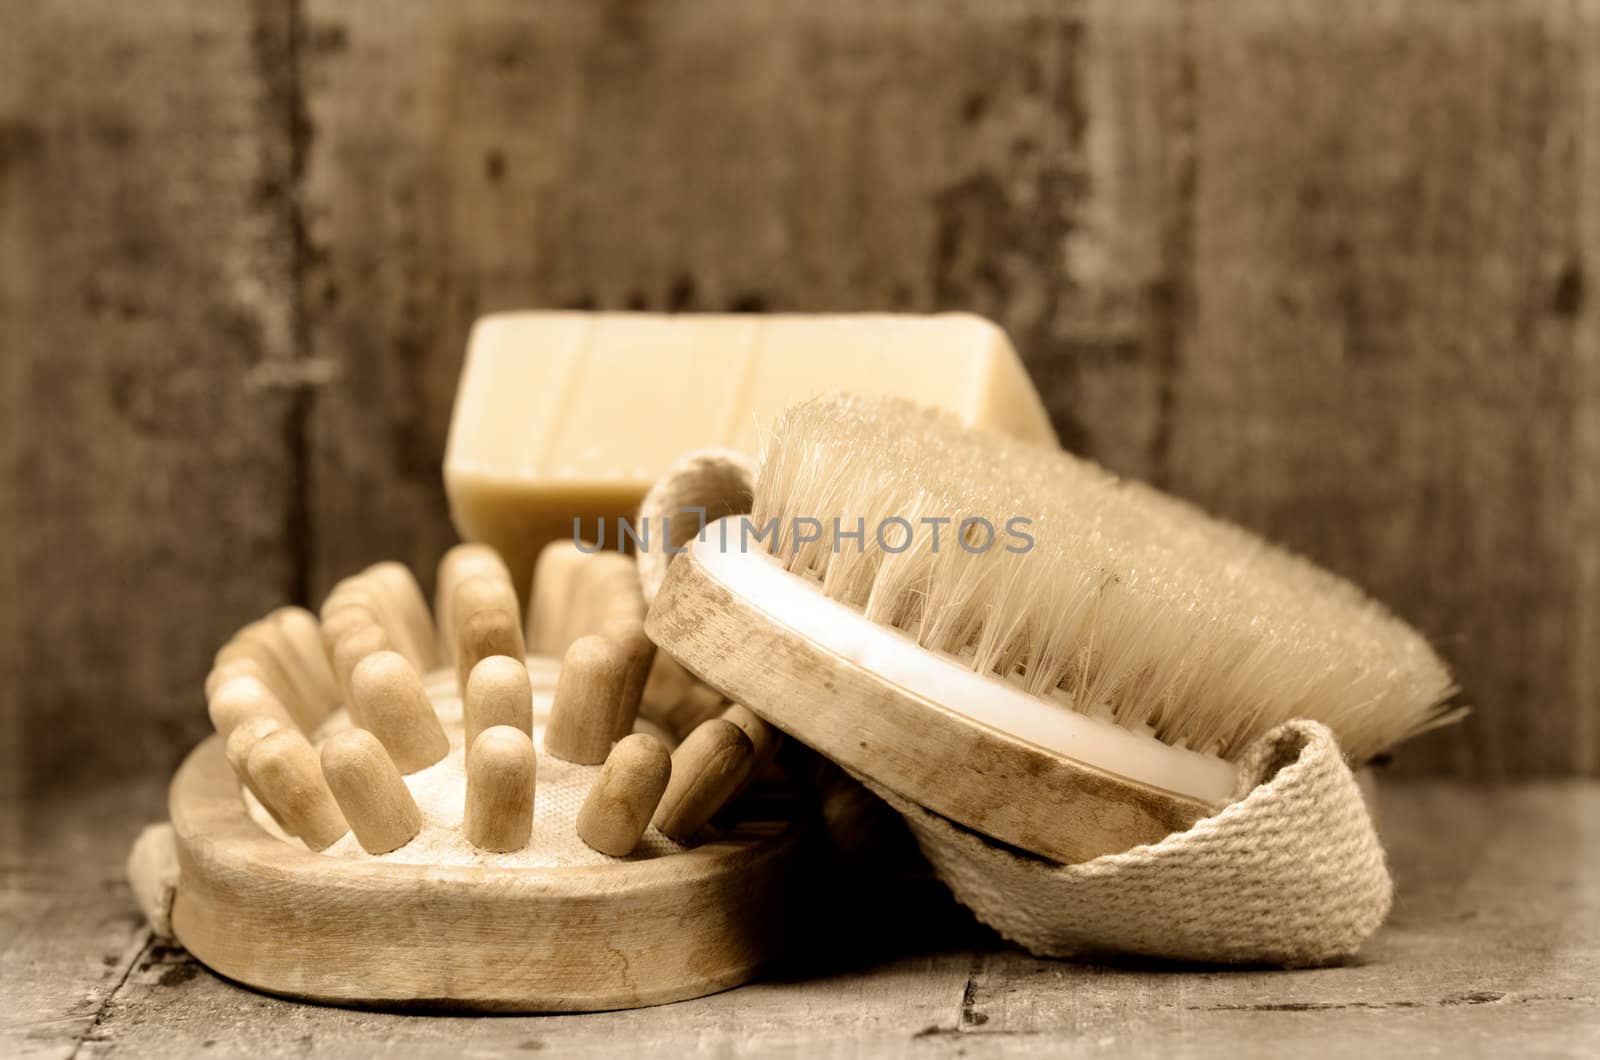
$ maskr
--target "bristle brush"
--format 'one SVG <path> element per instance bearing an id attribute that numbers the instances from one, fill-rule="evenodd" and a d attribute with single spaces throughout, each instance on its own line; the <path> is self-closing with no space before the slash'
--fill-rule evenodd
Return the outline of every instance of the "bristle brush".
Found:
<path id="1" fill-rule="evenodd" d="M 1345 580 L 1187 504 L 1065 453 L 963 428 L 948 416 L 899 400 L 833 395 L 790 409 L 767 440 L 750 515 L 713 522 L 672 564 L 646 622 L 657 645 L 718 690 L 836 762 L 973 830 L 1056 861 L 1077 862 L 1160 838 L 1212 812 L 1236 794 L 1235 760 L 1253 740 L 1287 719 L 1308 718 L 1328 724 L 1356 764 L 1412 735 L 1455 719 L 1449 671 L 1422 637 Z"/>

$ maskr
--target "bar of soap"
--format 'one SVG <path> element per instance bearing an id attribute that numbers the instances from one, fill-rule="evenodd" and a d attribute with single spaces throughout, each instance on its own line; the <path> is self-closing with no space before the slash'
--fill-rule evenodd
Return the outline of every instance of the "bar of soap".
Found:
<path id="1" fill-rule="evenodd" d="M 572 537 L 574 516 L 589 528 L 633 517 L 644 492 L 677 456 L 690 449 L 723 445 L 758 455 L 762 435 L 786 407 L 832 389 L 894 394 L 954 411 L 964 422 L 1054 446 L 1057 442 L 1043 405 L 1003 329 L 976 315 L 682 315 L 538 311 L 495 314 L 480 318 L 471 333 L 452 418 L 443 472 L 452 518 L 463 539 L 487 543 L 501 552 L 524 595 L 536 553 L 550 540 Z"/>

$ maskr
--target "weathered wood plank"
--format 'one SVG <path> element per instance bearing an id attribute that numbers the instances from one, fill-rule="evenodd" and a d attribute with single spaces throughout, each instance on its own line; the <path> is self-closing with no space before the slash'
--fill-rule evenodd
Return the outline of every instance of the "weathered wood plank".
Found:
<path id="1" fill-rule="evenodd" d="M 1315 1042 L 1317 1055 L 1364 1056 L 1422 1048 L 1481 1051 L 1499 1040 L 1534 1055 L 1562 1055 L 1576 1050 L 1600 1028 L 1600 869 L 1584 851 L 1594 835 L 1592 784 L 1487 791 L 1442 784 L 1388 785 L 1381 804 L 1399 894 L 1391 920 L 1348 966 L 1300 972 L 1196 970 L 1175 975 L 1152 966 L 1085 968 L 1006 952 L 990 955 L 975 974 L 960 1028 L 979 1034 L 1038 1037 L 1067 1033 L 1110 1054 L 1159 1054 L 1181 1039 L 1195 1056 L 1277 1055 L 1302 1052 Z"/>
<path id="2" fill-rule="evenodd" d="M 1308 2 L 1203 5 L 1191 20 L 1194 223 L 1192 254 L 1175 264 L 1192 304 L 1178 346 L 1166 477 L 1178 492 L 1282 539 L 1362 583 L 1437 640 L 1478 712 L 1465 726 L 1437 734 L 1402 756 L 1408 768 L 1487 776 L 1593 771 L 1600 695 L 1590 658 L 1600 578 L 1593 548 L 1598 525 L 1594 337 L 1596 244 L 1594 163 L 1579 157 L 1599 131 L 1591 86 L 1600 60 L 1600 9 L 1589 3 L 1368 4 L 1330 9 Z"/>
<path id="3" fill-rule="evenodd" d="M 1600 366 L 1600 296 L 1595 295 L 1596 281 L 1590 280 L 1578 320 L 1573 349 L 1576 363 L 1573 403 L 1580 412 L 1574 419 L 1573 450 L 1568 461 L 1572 511 L 1578 515 L 1570 529 L 1578 551 L 1575 578 L 1579 588 L 1572 632 L 1573 651 L 1568 660 L 1574 699 L 1573 764 L 1578 775 L 1600 776 L 1600 659 L 1593 647 L 1600 644 L 1600 469 Z M 1600 267 L 1600 133 L 1600 12 L 1592 3 L 1583 9 L 1591 15 L 1577 37 L 1586 57 L 1577 72 L 1581 91 L 1578 107 L 1584 133 L 1577 137 L 1580 197 L 1574 222 L 1589 277 Z"/>
<path id="4" fill-rule="evenodd" d="M 285 444 L 286 400 L 251 373 L 293 357 L 283 123 L 267 75 L 274 31 L 245 5 L 89 1 L 7 6 L 7 67 L 0 85 L 1 230 L 7 247 L 0 288 L 7 320 L 8 432 L 4 555 L 22 573 L 4 594 L 20 625 L 0 680 L 18 699 L 5 724 L 22 726 L 27 784 L 45 784 L 92 763 L 95 771 L 169 770 L 206 727 L 198 689 L 211 653 L 229 630 L 295 591 L 295 552 L 284 515 L 295 484 Z"/>
<path id="5" fill-rule="evenodd" d="M 478 312 L 521 305 L 722 309 L 974 308 L 1004 322 L 1029 360 L 1067 443 L 1280 538 L 1362 582 L 1441 641 L 1480 712 L 1468 727 L 1434 737 L 1402 756 L 1408 770 L 1490 775 L 1600 769 L 1600 679 L 1587 659 L 1600 595 L 1593 341 L 1596 299 L 1584 297 L 1598 182 L 1582 177 L 1597 56 L 1594 5 L 1363 6 L 1336 18 L 1318 6 L 1144 4 L 666 5 L 605 11 L 584 4 L 352 5 L 309 3 L 302 68 L 312 128 L 305 191 L 311 264 L 302 285 L 313 350 L 341 375 L 318 399 L 311 429 L 315 586 L 386 554 L 429 567 L 448 540 L 437 468 L 466 329 Z"/>
<path id="6" fill-rule="evenodd" d="M 3 724 L 41 776 L 93 745 L 108 718 L 139 713 L 138 738 L 105 742 L 109 768 L 170 764 L 201 730 L 191 699 L 209 646 L 240 620 L 383 555 L 429 566 L 449 539 L 437 469 L 465 328 L 479 311 L 527 304 L 703 308 L 976 308 L 1006 323 L 1031 361 L 1066 441 L 1286 540 L 1363 582 L 1441 640 L 1480 713 L 1402 756 L 1407 769 L 1482 775 L 1600 770 L 1600 671 L 1587 648 L 1600 628 L 1600 309 L 1589 274 L 1600 253 L 1596 128 L 1600 9 L 1593 4 L 1363 5 L 1334 19 L 1318 5 L 1057 4 L 823 5 L 684 4 L 609 11 L 582 4 L 359 5 L 258 3 L 250 14 L 167 0 L 138 10 L 104 1 L 20 6 L 0 82 L 7 361 L 4 526 L 16 529 L 0 575 L 2 660 Z M 86 636 L 106 651 L 98 667 L 58 665 Z M 303 496 L 294 477 L 307 447 L 313 474 Z"/>
<path id="7" fill-rule="evenodd" d="M 8 542 L 15 538 L 22 524 L 22 510 L 15 487 L 22 475 L 20 418 L 13 413 L 21 404 L 23 377 L 19 305 L 26 299 L 33 275 L 23 250 L 23 218 L 20 211 L 4 206 L 18 197 L 27 174 L 17 163 L 31 137 L 25 132 L 19 137 L 11 113 L 24 97 L 24 82 L 20 76 L 23 42 L 29 35 L 30 23 L 19 14 L 10 32 L 0 36 L 0 352 L 0 452 L 0 533 Z M 16 678 L 21 672 L 24 658 L 22 650 L 23 609 L 20 594 L 22 571 L 19 553 L 8 545 L 0 548 L 0 803 L 16 808 L 27 785 L 21 688 Z M 15 850 L 20 839 L 21 818 L 13 812 L 0 815 L 0 850 Z"/>
<path id="8" fill-rule="evenodd" d="M 163 789 L 146 781 L 135 785 L 106 785 L 87 790 L 62 789 L 60 797 L 29 803 L 6 800 L 0 811 L 23 824 L 16 843 L 0 847 L 0 998 L 0 1052 L 7 1056 L 70 1057 L 84 1041 L 95 1038 L 109 1002 L 146 953 L 151 935 L 123 882 L 122 860 L 142 824 L 164 814 Z"/>
<path id="9" fill-rule="evenodd" d="M 1078 81 L 1083 20 L 1078 8 L 1050 3 L 920 5 L 690 3 L 602 8 L 587 4 L 353 5 L 311 0 L 304 75 L 313 130 L 305 196 L 314 267 L 305 279 L 311 338 L 319 357 L 341 365 L 340 382 L 320 395 L 314 419 L 316 578 L 319 585 L 386 554 L 430 565 L 451 536 L 442 511 L 438 466 L 468 324 L 482 311 L 529 305 L 695 310 L 971 308 L 1000 315 L 1026 347 L 1069 310 L 1062 241 L 1072 236 L 1084 184 L 1083 108 Z M 1126 341 L 1093 301 L 1070 308 L 1072 343 L 1120 348 Z M 1085 413 L 1091 423 L 1117 423 L 1123 410 L 1103 403 Z"/>
<path id="10" fill-rule="evenodd" d="M 7 865 L 7 887 L 0 895 L 0 995 L 12 1002 L 0 1018 L 0 1050 L 62 1056 L 81 1041 L 80 1055 L 147 1054 L 474 1056 L 543 1049 L 561 1055 L 1064 1055 L 1240 1057 L 1299 1055 L 1579 1055 L 1600 1035 L 1600 881 L 1600 786 L 1591 781 L 1492 789 L 1436 782 L 1389 785 L 1382 793 L 1386 835 L 1400 892 L 1392 920 L 1348 966 L 1296 972 L 1171 967 L 1153 963 L 1090 965 L 1038 960 L 976 935 L 960 916 L 903 883 L 899 903 L 819 939 L 826 953 L 727 994 L 659 1008 L 585 1016 L 462 1018 L 386 1014 L 301 1005 L 253 994 L 215 977 L 178 951 L 150 946 L 131 930 L 131 898 L 114 880 L 127 843 L 157 804 L 159 789 L 102 790 L 34 806 L 27 860 Z M 913 930 L 886 949 L 885 918 Z"/>

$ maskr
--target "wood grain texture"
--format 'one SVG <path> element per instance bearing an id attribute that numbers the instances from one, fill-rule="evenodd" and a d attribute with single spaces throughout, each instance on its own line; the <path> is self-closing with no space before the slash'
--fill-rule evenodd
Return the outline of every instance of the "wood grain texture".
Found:
<path id="1" fill-rule="evenodd" d="M 664 650 L 711 686 L 838 765 L 960 825 L 1024 851 L 1071 865 L 1154 841 L 1191 826 L 1212 809 L 1205 802 L 1121 777 L 969 718 L 890 681 L 857 658 L 847 658 L 782 624 L 702 564 L 693 550 L 672 562 L 648 618 L 648 629 Z M 682 843 L 736 788 L 740 778 L 729 778 L 719 790 L 685 770 L 693 762 L 717 762 L 721 748 L 708 734 L 717 726 L 740 737 L 743 772 L 747 776 L 755 756 L 753 745 L 734 722 L 717 719 L 703 723 L 673 754 L 672 780 L 654 823 Z M 692 790 L 714 805 L 687 814 L 677 803 Z M 698 761 L 684 757 L 691 749 L 701 752 Z"/>
<path id="2" fill-rule="evenodd" d="M 357 472 L 359 513 L 437 508 L 435 464 L 466 328 L 476 312 L 525 305 L 701 309 L 973 308 L 1003 322 L 1029 361 L 1066 443 L 1283 540 L 1363 583 L 1435 638 L 1459 670 L 1475 720 L 1401 752 L 1405 769 L 1484 775 L 1595 771 L 1600 683 L 1583 644 L 1595 634 L 1597 487 L 1595 307 L 1583 269 L 1596 252 L 1592 137 L 1599 9 L 1591 4 L 1366 5 L 1335 13 L 1314 4 L 1091 3 L 1086 5 L 672 5 L 611 9 L 483 3 L 462 12 L 310 4 L 307 88 L 317 129 L 309 188 L 318 263 L 307 304 L 338 294 L 316 329 L 366 382 L 317 421 L 330 491 Z M 432 520 L 376 518 L 358 548 L 426 551 L 449 534 Z M 341 557 L 354 545 L 338 537 L 319 548 Z"/>
<path id="3" fill-rule="evenodd" d="M 31 25 L 20 12 L 13 23 L 14 30 L 0 36 L 0 348 L 8 352 L 0 361 L 0 465 L 0 533 L 13 538 L 24 524 L 18 488 L 23 472 L 22 429 L 15 411 L 20 407 L 25 379 L 24 362 L 16 352 L 22 349 L 21 305 L 37 297 L 35 280 L 23 242 L 28 223 L 23 212 L 12 204 L 19 200 L 30 177 L 29 168 L 21 162 L 38 133 L 20 123 L 18 112 L 27 93 L 22 57 Z M 23 648 L 24 610 L 21 595 L 23 572 L 19 548 L 0 547 L 0 797 L 17 806 L 28 785 L 26 764 L 29 756 L 19 676 L 26 657 Z M 17 849 L 22 821 L 10 814 L 0 816 L 0 850 Z"/>
<path id="4" fill-rule="evenodd" d="M 177 940 L 214 970 L 260 989 L 310 1000 L 429 1009 L 500 1011 L 585 1011 L 658 1004 L 718 991 L 746 981 L 772 956 L 785 921 L 784 888 L 803 829 L 789 815 L 746 819 L 704 847 L 660 857 L 545 870 L 477 865 L 406 865 L 320 856 L 272 837 L 250 818 L 216 737 L 191 753 L 173 780 L 169 804 L 180 868 L 171 921 Z M 485 744 L 503 735 L 526 750 L 531 781 L 532 744 L 520 730 L 500 727 L 480 736 L 471 767 L 493 762 L 499 748 Z M 515 849 L 528 839 L 526 821 L 516 827 L 520 840 L 487 844 L 471 822 L 483 808 L 472 796 L 470 779 L 465 831 L 488 849 Z M 484 824 L 509 821 L 503 805 L 491 804 Z"/>
<path id="5" fill-rule="evenodd" d="M 316 418 L 317 523 L 330 529 L 319 579 L 375 554 L 429 561 L 448 538 L 437 477 L 452 393 L 470 321 L 484 311 L 530 306 L 712 310 L 913 308 L 962 301 L 985 281 L 942 280 L 948 191 L 984 160 L 1008 154 L 1005 141 L 973 142 L 972 126 L 991 98 L 1018 94 L 1027 79 L 1056 78 L 1071 64 L 1049 2 L 1010 5 L 990 18 L 980 4 L 910 5 L 687 3 L 620 5 L 481 3 L 453 12 L 434 5 L 350 5 L 312 1 L 307 8 L 307 99 L 313 128 L 305 201 L 316 266 L 306 280 L 314 343 L 342 362 L 345 383 L 322 396 Z M 1031 97 L 1016 104 L 1039 116 L 1050 103 Z M 355 520 L 374 529 L 358 537 L 336 531 Z"/>
<path id="6" fill-rule="evenodd" d="M 1088 965 L 1033 959 L 981 932 L 938 890 L 909 879 L 843 900 L 819 894 L 825 929 L 799 935 L 811 943 L 765 978 L 725 994 L 661 1008 L 580 1016 L 479 1018 L 432 1017 L 309 1006 L 255 994 L 211 974 L 182 951 L 151 942 L 119 877 L 129 842 L 161 806 L 156 785 L 89 789 L 29 807 L 27 858 L 8 865 L 0 908 L 0 1052 L 17 1057 L 144 1055 L 483 1057 L 538 1050 L 552 1056 L 987 1056 L 1186 1057 L 1243 1060 L 1289 1056 L 1568 1056 L 1589 1053 L 1600 1027 L 1600 866 L 1590 854 L 1600 843 L 1600 788 L 1594 782 L 1482 787 L 1436 782 L 1384 786 L 1381 798 L 1399 894 L 1390 922 L 1350 965 L 1304 972 L 1227 971 L 1142 964 Z"/>
<path id="7" fill-rule="evenodd" d="M 9 13 L 0 83 L 0 290 L 7 358 L 3 526 L 24 528 L 0 573 L 18 584 L 0 618 L 18 628 L 0 682 L 39 775 L 95 743 L 108 717 L 138 715 L 138 736 L 96 752 L 112 764 L 168 767 L 203 729 L 196 694 L 205 652 L 244 619 L 387 557 L 427 571 L 452 538 L 438 474 L 454 384 L 471 319 L 490 310 L 535 306 L 709 310 L 974 309 L 1007 326 L 1068 445 L 1277 537 L 1367 586 L 1435 638 L 1458 670 L 1475 718 L 1401 751 L 1401 769 L 1478 776 L 1600 772 L 1600 297 L 1600 3 L 1573 0 L 1321 4 L 1202 0 L 885 3 L 707 0 L 651 4 L 261 0 L 225 11 L 189 0 L 55 0 Z M 85 630 L 114 646 L 101 668 L 65 666 L 64 644 Z M 116 636 L 135 613 L 147 627 L 137 642 Z"/>
<path id="8" fill-rule="evenodd" d="M 88 1 L 6 5 L 7 68 L 0 80 L 0 225 L 7 262 L 0 275 L 6 338 L 4 562 L 15 584 L 0 585 L 9 622 L 0 684 L 15 701 L 3 725 L 20 728 L 26 783 L 46 783 L 85 761 L 109 773 L 168 769 L 205 730 L 200 688 L 211 656 L 229 631 L 295 593 L 294 462 L 287 439 L 291 399 L 275 384 L 281 366 L 294 364 L 293 268 L 276 55 L 282 31 L 266 3 L 220 6 L 168 0 L 136 5 Z"/>
<path id="9" fill-rule="evenodd" d="M 1167 474 L 1177 490 L 1278 537 L 1359 581 L 1439 641 L 1478 714 L 1467 726 L 1441 733 L 1408 755 L 1414 764 L 1477 774 L 1594 771 L 1597 747 L 1592 726 L 1600 694 L 1582 636 L 1600 594 L 1592 553 L 1600 523 L 1593 441 L 1581 439 L 1596 415 L 1593 356 L 1581 337 L 1597 310 L 1592 292 L 1600 248 L 1581 228 L 1600 191 L 1579 153 L 1600 131 L 1600 118 L 1582 92 L 1600 58 L 1600 9 L 1592 4 L 1371 5 L 1334 22 L 1319 4 L 1233 5 L 1193 20 L 1193 251 L 1184 280 L 1193 297 L 1175 358 Z"/>

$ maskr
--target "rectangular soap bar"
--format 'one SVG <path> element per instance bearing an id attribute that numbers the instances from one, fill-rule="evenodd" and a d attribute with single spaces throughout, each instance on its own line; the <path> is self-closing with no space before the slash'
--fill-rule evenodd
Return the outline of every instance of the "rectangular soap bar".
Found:
<path id="1" fill-rule="evenodd" d="M 953 411 L 965 422 L 1051 445 L 1057 441 L 1039 396 L 1002 328 L 974 315 L 704 315 L 538 311 L 494 314 L 479 319 L 471 333 L 452 418 L 443 472 L 452 518 L 463 538 L 492 545 L 504 555 L 523 594 L 538 550 L 551 540 L 572 536 L 574 516 L 592 528 L 596 519 L 632 518 L 645 491 L 678 455 L 690 449 L 724 445 L 758 455 L 761 435 L 786 407 L 832 389 L 895 394 Z"/>

